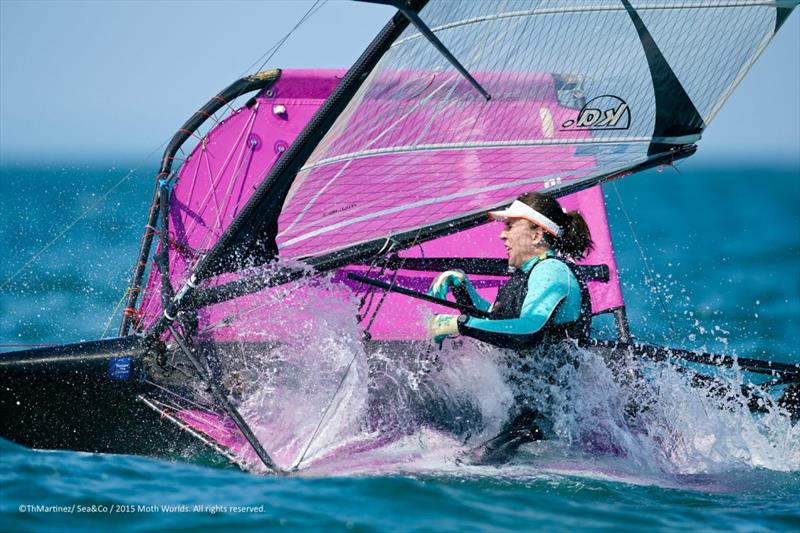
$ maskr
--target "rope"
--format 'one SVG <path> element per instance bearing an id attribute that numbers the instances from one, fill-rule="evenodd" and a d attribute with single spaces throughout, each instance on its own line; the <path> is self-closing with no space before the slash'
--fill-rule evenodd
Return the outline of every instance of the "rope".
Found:
<path id="1" fill-rule="evenodd" d="M 167 141 L 165 141 L 153 150 L 121 179 L 104 193 L 63 229 L 11 275 L 0 284 L 0 290 L 4 289 L 21 273 L 27 269 L 39 259 L 41 255 L 60 239 L 91 212 L 101 204 L 117 189 L 121 186 L 135 174 L 140 166 L 147 161 L 165 145 Z"/>
<path id="2" fill-rule="evenodd" d="M 300 457 L 291 470 L 296 471 L 304 459 L 310 447 L 317 435 L 319 430 L 326 418 L 328 412 L 330 408 L 342 387 L 355 359 L 356 355 L 354 354 L 341 378 L 339 383 L 334 393 L 323 411 L 322 415 L 303 452 Z"/>
<path id="3" fill-rule="evenodd" d="M 392 278 L 390 282 L 390 287 L 385 290 L 382 294 L 379 300 L 375 310 L 372 314 L 369 321 L 366 326 L 364 331 L 366 336 L 369 336 L 369 331 L 375 320 L 387 296 L 390 292 L 396 282 L 399 271 L 404 264 L 405 260 L 404 258 L 400 266 L 394 272 Z"/>
<path id="4" fill-rule="evenodd" d="M 132 290 L 128 289 L 123 294 L 119 301 L 110 314 L 105 326 L 99 338 L 105 338 L 107 332 L 111 325 L 113 320 L 116 315 L 119 308 L 125 301 L 129 296 Z"/>
<path id="5" fill-rule="evenodd" d="M 383 292 L 375 310 L 370 319 L 365 329 L 365 334 L 369 336 L 369 330 L 374 322 L 386 298 L 395 284 L 400 270 L 402 270 L 408 257 L 403 257 L 400 262 L 399 266 L 395 268 L 393 276 L 390 283 L 390 286 Z M 417 244 L 421 231 L 421 227 L 417 232 L 417 233 L 409 248 L 413 247 Z M 393 245 L 387 249 L 387 253 L 393 249 L 394 245 Z"/>
<path id="6" fill-rule="evenodd" d="M 358 311 L 359 309 L 359 322 L 362 322 L 370 312 L 376 289 L 377 288 L 371 285 L 367 285 L 359 304 Z M 384 260 L 381 265 L 380 269 L 376 277 L 380 278 L 384 273 L 386 269 L 387 261 Z M 365 275 L 370 275 L 378 261 L 377 257 L 370 266 Z M 357 297 L 361 289 L 355 293 Z"/>
<path id="7" fill-rule="evenodd" d="M 395 243 L 390 237 L 387 237 L 385 242 L 381 249 L 376 254 L 374 259 L 365 275 L 369 276 L 376 264 L 382 259 L 380 270 L 376 276 L 379 278 L 383 275 L 390 260 L 389 254 L 393 250 Z M 359 305 L 359 310 L 358 321 L 362 322 L 370 312 L 377 288 L 368 284 Z M 368 331 L 372 323 L 371 319 L 364 333 L 368 335 Z M 380 306 L 376 309 L 375 314 L 379 310 Z M 356 296 L 358 295 L 359 291 L 357 291 Z"/>
<path id="8" fill-rule="evenodd" d="M 298 21 L 293 28 L 255 61 L 244 71 L 240 77 L 249 72 L 260 62 L 262 63 L 256 72 L 260 72 L 285 43 L 289 38 L 302 24 L 316 13 L 327 1 L 316 0 L 314 4 L 307 11 Z"/>
<path id="9" fill-rule="evenodd" d="M 633 222 L 626 208 L 615 182 L 611 182 L 611 186 L 615 193 L 622 211 L 628 223 L 630 233 L 634 242 L 637 247 L 648 276 L 654 282 L 654 291 L 663 313 L 667 321 L 670 332 L 673 336 L 676 334 L 671 315 L 668 311 L 661 293 L 661 288 L 656 281 L 653 269 L 651 267 L 636 233 Z"/>

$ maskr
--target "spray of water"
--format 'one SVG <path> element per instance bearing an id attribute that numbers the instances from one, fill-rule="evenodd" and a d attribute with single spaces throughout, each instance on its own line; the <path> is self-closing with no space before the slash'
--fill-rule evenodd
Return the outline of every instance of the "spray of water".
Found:
<path id="1" fill-rule="evenodd" d="M 441 351 L 424 343 L 364 343 L 356 317 L 356 303 L 347 292 L 317 281 L 299 283 L 280 297 L 270 313 L 270 325 L 280 324 L 280 342 L 248 362 L 241 374 L 247 381 L 239 406 L 267 450 L 280 465 L 311 475 L 400 472 L 483 472 L 492 475 L 519 475 L 520 469 L 556 470 L 567 460 L 584 465 L 624 465 L 625 471 L 670 476 L 709 474 L 756 468 L 784 471 L 800 471 L 800 426 L 792 425 L 787 415 L 766 398 L 764 413 L 752 415 L 740 390 L 745 378 L 737 369 L 717 373 L 714 381 L 696 382 L 692 371 L 667 364 L 644 363 L 631 357 L 613 358 L 603 353 L 582 349 L 569 342 L 526 354 L 506 352 L 469 339 L 447 342 Z M 470 450 L 500 432 L 522 404 L 536 411 L 547 441 L 528 444 L 504 467 L 485 470 L 467 465 Z M 265 335 L 257 322 L 235 324 L 242 338 Z M 247 467 L 258 471 L 258 462 L 245 443 L 237 449 Z"/>

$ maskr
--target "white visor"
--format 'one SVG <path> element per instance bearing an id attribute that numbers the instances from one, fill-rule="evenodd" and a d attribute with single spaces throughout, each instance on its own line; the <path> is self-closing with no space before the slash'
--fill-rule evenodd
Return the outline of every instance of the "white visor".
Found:
<path id="1" fill-rule="evenodd" d="M 524 219 L 540 227 L 555 236 L 560 236 L 561 232 L 560 226 L 550 219 L 519 200 L 515 200 L 510 206 L 505 209 L 497 211 L 491 211 L 488 213 L 489 217 L 495 220 L 520 219 Z"/>

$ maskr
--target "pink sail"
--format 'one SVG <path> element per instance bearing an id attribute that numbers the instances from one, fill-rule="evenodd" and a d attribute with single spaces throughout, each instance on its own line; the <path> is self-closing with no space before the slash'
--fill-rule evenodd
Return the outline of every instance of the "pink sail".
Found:
<path id="1" fill-rule="evenodd" d="M 378 76 L 345 120 L 346 130 L 331 132 L 331 146 L 322 145 L 295 180 L 279 220 L 278 245 L 282 255 L 292 257 L 320 255 L 369 240 L 443 222 L 465 214 L 484 211 L 529 191 L 550 189 L 594 175 L 599 167 L 596 155 L 580 151 L 581 146 L 592 139 L 592 131 L 565 129 L 560 126 L 575 117 L 579 110 L 559 103 L 558 88 L 563 83 L 557 75 L 536 73 L 476 73 L 477 78 L 501 96 L 487 103 L 468 83 L 455 74 L 388 71 Z"/>
<path id="2" fill-rule="evenodd" d="M 180 170 L 170 200 L 170 275 L 173 287 L 180 288 L 201 255 L 211 247 L 250 197 L 263 178 L 335 87 L 344 72 L 336 70 L 284 70 L 275 85 L 258 95 L 253 104 L 239 109 L 213 128 L 195 148 Z M 276 298 L 277 291 L 269 290 L 199 309 L 201 329 L 213 340 L 280 340 L 286 321 L 276 320 L 293 301 L 302 302 L 307 297 L 300 288 L 287 297 Z M 564 208 L 578 210 L 587 218 L 595 243 L 595 249 L 581 264 L 606 264 L 611 272 L 608 283 L 589 282 L 593 312 L 598 313 L 623 305 L 600 186 L 561 198 Z M 500 224 L 488 222 L 482 226 L 428 242 L 401 252 L 402 257 L 468 257 L 505 258 L 505 251 L 498 237 Z M 423 317 L 448 310 L 395 294 L 388 294 L 370 329 L 373 338 L 384 340 L 424 339 Z M 160 281 L 157 270 L 152 268 L 140 310 L 143 326 L 151 323 L 161 312 L 159 299 Z M 424 292 L 436 273 L 400 271 L 397 284 Z M 472 276 L 479 290 L 491 302 L 503 278 L 488 276 Z M 514 196 L 538 188 L 536 180 L 519 180 L 527 183 L 502 192 L 504 201 L 510 202 Z M 577 169 L 594 166 L 594 156 L 574 154 L 572 166 Z M 335 284 L 330 288 L 344 299 L 354 290 L 362 289 L 356 284 Z M 313 311 L 298 305 L 293 308 L 294 320 L 313 320 Z M 547 93 L 549 100 L 535 103 L 561 113 L 555 91 Z M 422 206 L 410 212 L 424 218 L 436 215 L 439 208 Z M 430 173 L 447 164 L 452 155 L 442 154 L 440 160 L 431 162 Z M 530 78 L 531 83 L 553 85 L 552 76 L 537 75 Z M 351 267 L 335 275 L 334 281 L 344 280 L 348 271 L 364 271 L 364 267 Z M 291 257 L 303 247 L 284 247 L 281 254 Z M 467 175 L 471 155 L 457 158 Z M 576 150 L 573 146 L 559 148 L 562 160 Z M 216 277 L 214 284 L 234 279 L 235 274 Z M 528 168 L 538 164 L 548 172 L 547 162 L 528 161 Z M 325 209 L 325 198 L 315 201 L 314 209 Z M 318 238 L 333 243 L 337 237 L 326 233 Z M 246 312 L 247 327 L 243 328 L 234 318 L 243 317 Z M 468 201 L 480 203 L 488 200 L 479 194 Z M 484 150 L 472 164 L 489 157 Z M 347 221 L 347 213 L 328 215 Z M 489 159 L 499 166 L 503 160 L 492 155 Z M 341 231 L 345 238 L 352 237 L 349 227 Z M 333 194 L 333 188 L 317 191 Z"/>

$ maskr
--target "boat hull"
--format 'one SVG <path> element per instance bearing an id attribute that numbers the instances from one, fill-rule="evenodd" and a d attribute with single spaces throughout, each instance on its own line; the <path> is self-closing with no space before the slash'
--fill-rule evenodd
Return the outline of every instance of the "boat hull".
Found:
<path id="1" fill-rule="evenodd" d="M 59 353 L 23 352 L 28 355 L 2 354 L 0 360 L 0 437 L 30 448 L 154 456 L 167 459 L 184 459 L 213 464 L 227 464 L 228 460 L 204 446 L 193 436 L 160 415 L 142 401 L 142 397 L 156 392 L 156 387 L 144 379 L 142 352 L 136 343 L 125 346 L 108 342 L 98 348 L 97 344 L 85 343 L 70 346 L 88 347 L 83 355 L 63 350 Z"/>
<path id="2" fill-rule="evenodd" d="M 169 372 L 164 372 L 136 342 L 122 343 L 118 340 L 72 345 L 86 350 L 81 354 L 58 347 L 59 353 L 36 351 L 0 356 L 0 437 L 30 448 L 41 449 L 59 449 L 99 453 L 132 454 L 217 465 L 235 464 L 235 458 L 215 437 L 181 415 L 198 407 L 197 413 L 223 418 L 220 409 L 210 407 L 213 403 L 196 381 L 170 381 Z M 644 349 L 639 354 L 629 345 L 607 344 L 587 347 L 610 362 L 651 357 Z M 375 359 L 386 361 L 386 353 L 401 358 L 420 351 L 422 342 L 368 342 L 368 351 L 380 350 L 384 357 Z M 248 343 L 227 346 L 239 356 L 230 359 L 246 358 L 248 354 L 266 353 L 277 348 L 273 344 Z M 179 396 L 166 390 L 179 391 L 183 397 L 192 399 L 191 405 L 176 400 Z M 382 381 L 375 376 L 382 368 L 371 368 L 371 383 Z M 455 418 L 428 413 L 431 421 Z M 430 411 L 436 402 L 426 402 L 419 408 Z M 458 427 L 441 427 L 458 433 Z M 184 376 L 187 372 L 172 372 Z"/>

